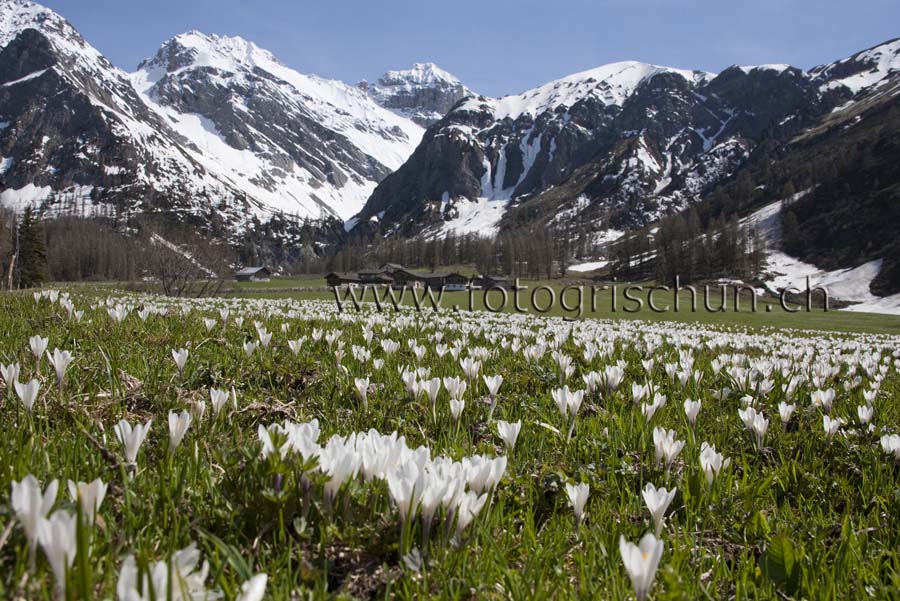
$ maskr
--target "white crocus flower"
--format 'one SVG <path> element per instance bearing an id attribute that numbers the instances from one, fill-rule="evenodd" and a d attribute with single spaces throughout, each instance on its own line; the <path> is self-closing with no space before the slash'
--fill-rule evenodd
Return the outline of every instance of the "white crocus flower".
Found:
<path id="1" fill-rule="evenodd" d="M 479 495 L 471 491 L 467 491 L 458 497 L 456 533 L 458 537 L 478 514 L 483 508 L 488 497 L 487 492 Z"/>
<path id="2" fill-rule="evenodd" d="M 585 390 L 571 391 L 566 384 L 563 388 L 552 389 L 551 395 L 559 411 L 568 424 L 568 435 L 567 439 L 571 439 L 574 429 L 576 416 L 584 399 Z"/>
<path id="3" fill-rule="evenodd" d="M 32 379 L 26 385 L 19 382 L 15 382 L 14 387 L 17 395 L 28 412 L 32 411 L 40 389 L 40 384 L 37 379 Z"/>
<path id="4" fill-rule="evenodd" d="M 54 480 L 49 483 L 42 494 L 40 484 L 34 476 L 29 474 L 19 482 L 12 481 L 11 505 L 17 519 L 24 529 L 29 546 L 30 559 L 33 565 L 39 534 L 39 527 L 49 513 L 56 499 L 59 481 Z"/>
<path id="5" fill-rule="evenodd" d="M 490 376 L 484 375 L 483 380 L 487 388 L 491 402 L 491 405 L 489 410 L 488 421 L 491 421 L 497 402 L 497 396 L 500 386 L 502 385 L 503 379 L 502 375 L 498 375 Z"/>
<path id="6" fill-rule="evenodd" d="M 212 591 L 207 591 L 204 584 L 209 570 L 207 562 L 200 563 L 200 553 L 193 544 L 177 552 L 167 561 L 160 561 L 150 564 L 145 571 L 139 569 L 133 556 L 127 556 L 122 565 L 116 587 L 118 601 L 162 601 L 168 598 L 168 590 L 172 591 L 171 598 L 175 601 L 219 599 L 220 595 Z M 152 588 L 155 597 L 149 597 L 148 592 Z"/>
<path id="7" fill-rule="evenodd" d="M 354 381 L 355 387 L 360 398 L 363 411 L 368 411 L 368 390 L 370 383 L 369 378 L 355 378 Z"/>
<path id="8" fill-rule="evenodd" d="M 522 424 L 521 420 L 512 423 L 501 420 L 497 422 L 498 431 L 499 435 L 511 452 L 514 449 L 518 436 L 521 430 Z"/>
<path id="9" fill-rule="evenodd" d="M 870 406 L 866 405 L 866 406 L 857 406 L 857 412 L 860 423 L 864 425 L 868 425 L 871 421 L 873 417 L 874 412 L 874 408 Z"/>
<path id="10" fill-rule="evenodd" d="M 179 373 L 179 379 L 183 379 L 183 374 L 185 366 L 189 356 L 189 351 L 186 349 L 173 349 L 171 353 Z"/>
<path id="11" fill-rule="evenodd" d="M 792 404 L 785 403 L 784 401 L 781 401 L 778 406 L 779 413 L 782 424 L 786 426 L 790 421 L 792 416 L 796 409 L 796 405 Z"/>
<path id="12" fill-rule="evenodd" d="M 450 399 L 450 407 L 451 415 L 454 420 L 458 420 L 465 407 L 465 401 L 457 399 Z"/>
<path id="13" fill-rule="evenodd" d="M 817 390 L 812 393 L 811 398 L 811 403 L 814 407 L 821 408 L 827 413 L 830 412 L 835 397 L 835 393 L 834 389 L 830 389 L 826 390 Z"/>
<path id="14" fill-rule="evenodd" d="M 690 399 L 686 399 L 684 402 L 684 411 L 691 427 L 694 428 L 698 414 L 701 408 L 701 400 L 694 401 Z"/>
<path id="15" fill-rule="evenodd" d="M 39 363 L 42 357 L 46 351 L 49 343 L 49 339 L 38 335 L 36 335 L 29 338 L 29 345 L 33 355 L 34 355 L 37 362 Z"/>
<path id="16" fill-rule="evenodd" d="M 460 360 L 460 365 L 467 379 L 471 381 L 476 378 L 481 368 L 481 362 L 477 361 L 470 357 L 466 357 L 465 359 Z"/>
<path id="17" fill-rule="evenodd" d="M 890 435 L 885 435 L 881 437 L 880 441 L 883 451 L 888 454 L 893 455 L 894 459 L 900 460 L 900 435 L 894 434 Z"/>
<path id="18" fill-rule="evenodd" d="M 707 443 L 703 442 L 701 446 L 700 457 L 700 465 L 705 474 L 708 484 L 712 484 L 715 477 L 730 465 L 730 458 L 726 459 L 722 454 L 717 452 L 715 446 Z"/>
<path id="19" fill-rule="evenodd" d="M 261 573 L 254 576 L 242 584 L 241 591 L 236 598 L 236 601 L 262 601 L 265 594 L 267 583 L 267 574 Z"/>
<path id="20" fill-rule="evenodd" d="M 664 543 L 648 532 L 640 541 L 638 545 L 630 542 L 621 535 L 619 543 L 621 556 L 627 573 L 630 579 L 638 601 L 644 601 L 652 587 L 664 549 Z"/>
<path id="21" fill-rule="evenodd" d="M 653 431 L 653 439 L 655 451 L 655 459 L 657 463 L 664 463 L 668 471 L 674 461 L 683 449 L 685 445 L 685 441 L 676 440 L 676 431 L 657 427 Z"/>
<path id="22" fill-rule="evenodd" d="M 640 404 L 645 397 L 649 395 L 650 390 L 648 385 L 636 383 L 632 383 L 632 399 L 635 404 Z"/>
<path id="23" fill-rule="evenodd" d="M 231 394 L 226 390 L 222 390 L 211 388 L 209 391 L 211 404 L 214 414 L 218 415 L 221 410 L 224 406 L 231 398 Z"/>
<path id="24" fill-rule="evenodd" d="M 443 386 L 446 388 L 451 399 L 462 399 L 467 389 L 467 381 L 464 379 L 456 377 L 443 377 Z"/>
<path id="25" fill-rule="evenodd" d="M 138 453 L 150 429 L 152 423 L 152 419 L 143 424 L 138 424 L 134 427 L 127 421 L 123 419 L 114 428 L 118 440 L 123 444 L 125 459 L 128 464 L 134 464 Z"/>
<path id="26" fill-rule="evenodd" d="M 642 493 L 643 498 L 654 522 L 657 536 L 661 534 L 664 522 L 664 515 L 676 494 L 677 488 L 670 491 L 663 487 L 657 489 L 652 483 L 647 483 Z"/>
<path id="27" fill-rule="evenodd" d="M 96 513 L 105 498 L 108 485 L 98 478 L 89 483 L 79 482 L 68 480 L 67 485 L 70 496 L 73 502 L 81 504 L 81 509 L 88 524 L 93 525 L 95 520 Z"/>
<path id="28" fill-rule="evenodd" d="M 76 532 L 77 526 L 77 517 L 64 510 L 56 510 L 48 520 L 42 520 L 39 526 L 39 542 L 51 566 L 56 583 L 59 598 L 63 598 L 66 586 L 66 572 L 72 566 L 77 550 Z"/>
<path id="29" fill-rule="evenodd" d="M 580 525 L 584 516 L 584 509 L 589 496 L 590 489 L 588 483 L 582 483 L 575 485 L 567 483 L 565 487 L 568 498 L 574 512 L 576 526 Z"/>
<path id="30" fill-rule="evenodd" d="M 50 363 L 54 367 L 56 375 L 58 387 L 62 390 L 63 383 L 66 371 L 73 358 L 71 353 L 69 351 L 65 351 L 55 348 L 52 354 L 47 353 Z"/>
<path id="31" fill-rule="evenodd" d="M 841 418 L 835 418 L 833 419 L 827 415 L 823 415 L 823 427 L 827 438 L 831 437 L 835 434 L 839 432 L 844 422 Z"/>
<path id="32" fill-rule="evenodd" d="M 192 417 L 190 413 L 186 411 L 179 413 L 170 410 L 168 416 L 169 438 L 169 451 L 174 452 L 182 441 L 192 421 Z"/>
<path id="33" fill-rule="evenodd" d="M 8 390 L 13 390 L 15 384 L 18 380 L 21 370 L 20 363 L 12 363 L 8 365 L 4 365 L 0 364 L 0 375 L 3 379 Z"/>
<path id="34" fill-rule="evenodd" d="M 605 368 L 604 375 L 607 391 L 611 393 L 616 390 L 624 379 L 625 373 L 621 367 L 617 365 L 610 365 Z"/>

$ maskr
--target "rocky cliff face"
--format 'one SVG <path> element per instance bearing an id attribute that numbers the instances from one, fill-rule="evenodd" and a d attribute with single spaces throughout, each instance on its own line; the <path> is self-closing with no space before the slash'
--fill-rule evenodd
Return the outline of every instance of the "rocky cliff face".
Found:
<path id="1" fill-rule="evenodd" d="M 390 109 L 422 126 L 427 127 L 440 120 L 457 102 L 474 94 L 454 76 L 431 63 L 415 63 L 411 69 L 388 71 L 376 83 L 360 82 L 357 86 L 381 106 Z"/>
<path id="2" fill-rule="evenodd" d="M 422 143 L 403 167 L 380 183 L 356 221 L 365 229 L 380 229 L 382 233 L 407 235 L 445 231 L 491 233 L 503 227 L 543 223 L 591 228 L 599 240 L 617 230 L 641 226 L 699 200 L 705 191 L 735 174 L 764 139 L 786 140 L 856 98 L 874 93 L 897 72 L 897 43 L 888 43 L 834 64 L 806 72 L 786 65 L 729 68 L 718 74 L 679 70 L 632 62 L 617 63 L 563 78 L 522 94 L 498 99 L 479 97 L 465 100 L 427 131 Z"/>

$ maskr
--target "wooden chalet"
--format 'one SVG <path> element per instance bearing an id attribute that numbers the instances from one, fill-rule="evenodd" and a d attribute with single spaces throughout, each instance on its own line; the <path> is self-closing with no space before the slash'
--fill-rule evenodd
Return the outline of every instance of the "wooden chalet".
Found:
<path id="1" fill-rule="evenodd" d="M 236 281 L 249 282 L 269 281 L 272 274 L 268 268 L 264 266 L 260 266 L 256 267 L 246 267 L 235 273 L 233 276 Z"/>

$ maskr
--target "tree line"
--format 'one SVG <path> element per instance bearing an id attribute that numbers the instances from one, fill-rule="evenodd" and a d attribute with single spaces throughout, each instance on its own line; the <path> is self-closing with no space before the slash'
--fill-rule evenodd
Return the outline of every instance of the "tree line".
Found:
<path id="1" fill-rule="evenodd" d="M 627 234 L 613 246 L 610 273 L 615 278 L 654 278 L 657 282 L 672 283 L 677 276 L 683 284 L 718 278 L 749 280 L 759 275 L 764 268 L 766 251 L 765 241 L 756 228 L 744 226 L 735 215 L 710 218 L 704 226 L 697 210 L 692 208 L 686 212 L 663 218 L 654 227 Z"/>
<path id="2" fill-rule="evenodd" d="M 202 235 L 189 226 L 150 216 L 135 219 L 129 228 L 117 227 L 114 221 L 106 218 L 65 216 L 41 220 L 29 207 L 20 216 L 7 209 L 0 210 L 0 289 L 21 289 L 39 286 L 47 282 L 100 281 L 145 282 L 148 288 L 157 288 L 167 294 L 178 296 L 207 294 L 219 287 L 231 270 L 235 260 L 233 249 L 228 244 Z"/>
<path id="3" fill-rule="evenodd" d="M 320 273 L 328 271 L 350 272 L 389 262 L 399 263 L 409 268 L 435 270 L 472 265 L 481 273 L 533 279 L 563 277 L 567 273 L 573 250 L 570 231 L 560 228 L 525 228 L 504 232 L 492 237 L 475 234 L 459 234 L 451 232 L 438 236 L 403 239 L 395 237 L 353 240 L 332 256 L 323 257 L 302 265 L 305 272 Z"/>

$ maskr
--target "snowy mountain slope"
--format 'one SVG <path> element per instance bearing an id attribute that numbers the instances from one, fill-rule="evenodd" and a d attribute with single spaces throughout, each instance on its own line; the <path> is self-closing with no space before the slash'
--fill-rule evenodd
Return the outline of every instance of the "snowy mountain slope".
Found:
<path id="1" fill-rule="evenodd" d="M 432 63 L 414 63 L 411 69 L 388 71 L 374 83 L 363 81 L 357 86 L 381 106 L 389 109 L 404 117 L 412 120 L 422 126 L 427 127 L 440 120 L 458 101 L 467 96 L 472 96 L 473 92 L 461 83 L 459 79 Z"/>
<path id="2" fill-rule="evenodd" d="M 886 83 L 894 75 L 900 73 L 900 39 L 895 39 L 855 54 L 850 57 L 819 67 L 810 70 L 810 75 L 821 82 L 823 90 L 828 90 L 845 87 L 855 94 L 877 88 Z"/>
<path id="3" fill-rule="evenodd" d="M 172 123 L 173 127 L 196 146 L 203 156 L 197 158 L 250 196 L 262 200 L 267 206 L 291 214 L 313 217 L 332 215 L 345 219 L 357 212 L 378 181 L 402 164 L 420 140 L 423 130 L 418 125 L 378 106 L 357 89 L 339 82 L 301 74 L 284 66 L 268 52 L 243 39 L 207 35 L 194 31 L 167 40 L 152 59 L 144 61 L 130 78 L 149 106 Z"/>
<path id="4" fill-rule="evenodd" d="M 3 178 L 7 188 L 0 196 L 1 203 L 18 207 L 29 204 L 50 213 L 125 215 L 151 211 L 199 218 L 218 204 L 219 222 L 233 232 L 245 226 L 253 209 L 264 210 L 264 205 L 246 196 L 198 162 L 188 143 L 140 99 L 127 76 L 87 43 L 67 21 L 49 9 L 24 0 L 1 0 L 0 9 L 0 119 L 7 124 L 0 132 L 0 161 L 4 166 Z"/>
<path id="5" fill-rule="evenodd" d="M 18 208 L 34 206 L 46 213 L 123 216 L 156 213 L 199 224 L 217 235 L 232 237 L 265 225 L 274 217 L 301 225 L 295 218 L 349 217 L 357 212 L 380 180 L 400 166 L 414 149 L 424 130 L 412 121 L 378 105 L 357 87 L 295 72 L 278 62 L 271 54 L 242 39 L 187 33 L 169 40 L 131 75 L 115 67 L 58 14 L 28 0 L 0 0 L 0 171 L 5 187 L 0 202 Z"/>
<path id="6" fill-rule="evenodd" d="M 514 120 L 526 115 L 532 118 L 549 111 L 556 111 L 561 108 L 566 109 L 585 99 L 594 99 L 605 105 L 621 106 L 635 91 L 643 83 L 662 73 L 678 75 L 688 81 L 697 82 L 704 81 L 710 77 L 708 73 L 675 69 L 631 61 L 626 61 L 606 65 L 559 79 L 517 95 L 506 96 L 498 99 L 472 98 L 459 107 L 457 111 L 489 111 L 496 120 L 509 118 Z"/>
<path id="7" fill-rule="evenodd" d="M 694 202 L 709 184 L 731 175 L 747 157 L 770 124 L 787 119 L 799 107 L 821 102 L 806 73 L 782 66 L 732 67 L 718 75 L 623 61 L 569 76 L 517 95 L 496 99 L 481 97 L 465 99 L 429 131 L 406 165 L 379 185 L 359 216 L 358 223 L 370 223 L 371 217 L 383 213 L 380 223 L 383 233 L 470 231 L 473 223 L 484 233 L 496 232 L 503 222 L 524 223 L 551 220 L 555 214 L 567 213 L 567 221 L 597 229 L 638 227 Z"/>
<path id="8" fill-rule="evenodd" d="M 546 224 L 587 230 L 588 237 L 601 237 L 607 229 L 626 230 L 642 226 L 696 203 L 715 186 L 736 174 L 762 142 L 790 138 L 820 124 L 829 114 L 860 110 L 879 95 L 900 96 L 900 41 L 895 40 L 808 72 L 783 64 L 731 67 L 717 74 L 631 62 L 614 63 L 559 79 L 520 94 L 499 98 L 473 97 L 465 99 L 426 133 L 423 142 L 405 165 L 378 185 L 355 222 L 389 235 L 440 235 L 441 231 L 494 233 L 500 229 Z"/>
<path id="9" fill-rule="evenodd" d="M 855 266 L 830 270 L 821 269 L 785 253 L 782 246 L 782 207 L 785 201 L 779 200 L 765 206 L 742 220 L 743 225 L 757 229 L 766 244 L 767 254 L 763 277 L 766 288 L 774 294 L 779 294 L 786 288 L 805 290 L 808 282 L 811 287 L 823 287 L 828 291 L 829 299 L 853 303 L 844 310 L 855 311 L 900 314 L 900 294 L 880 297 L 872 293 L 871 285 L 881 270 L 884 261 L 880 258 L 864 262 Z M 813 190 L 805 190 L 793 196 L 789 202 L 795 202 L 809 194 Z"/>

